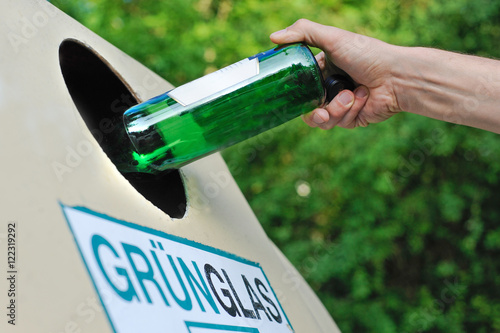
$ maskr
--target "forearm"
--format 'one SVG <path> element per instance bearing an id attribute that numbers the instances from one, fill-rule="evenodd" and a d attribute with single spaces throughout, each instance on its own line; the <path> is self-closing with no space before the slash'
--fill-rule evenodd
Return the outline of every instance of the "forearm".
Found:
<path id="1" fill-rule="evenodd" d="M 428 48 L 399 48 L 393 70 L 394 88 L 398 103 L 401 109 L 405 111 L 426 116 L 437 119 L 479 128 L 494 132 L 500 133 L 500 61 L 465 55 Z"/>

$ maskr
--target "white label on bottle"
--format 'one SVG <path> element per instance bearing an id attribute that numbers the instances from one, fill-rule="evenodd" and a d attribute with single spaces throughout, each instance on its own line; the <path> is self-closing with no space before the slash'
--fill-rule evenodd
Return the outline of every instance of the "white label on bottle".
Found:
<path id="1" fill-rule="evenodd" d="M 258 58 L 249 59 L 247 58 L 224 68 L 176 88 L 169 92 L 168 96 L 184 106 L 192 104 L 239 83 L 256 75 L 259 74 L 259 63 Z"/>

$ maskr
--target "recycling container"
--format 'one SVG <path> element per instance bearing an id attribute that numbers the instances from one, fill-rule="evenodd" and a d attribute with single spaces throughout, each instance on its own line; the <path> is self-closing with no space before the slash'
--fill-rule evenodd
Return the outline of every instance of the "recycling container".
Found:
<path id="1" fill-rule="evenodd" d="M 129 107 L 171 89 L 172 85 L 47 2 L 40 0 L 2 0 L 0 4 L 0 144 L 2 155 L 0 198 L 0 273 L 1 332 L 255 332 L 339 332 L 336 324 L 302 277 L 268 238 L 232 177 L 220 154 L 214 154 L 160 177 L 121 174 L 108 157 L 107 151 L 120 124 L 114 119 Z"/>

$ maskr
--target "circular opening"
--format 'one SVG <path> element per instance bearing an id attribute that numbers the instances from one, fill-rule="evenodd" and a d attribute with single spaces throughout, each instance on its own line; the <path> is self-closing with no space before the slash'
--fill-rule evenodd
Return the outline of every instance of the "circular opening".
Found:
<path id="1" fill-rule="evenodd" d="M 140 102 L 138 100 L 119 76 L 103 58 L 90 48 L 74 40 L 66 40 L 61 43 L 59 50 L 59 58 L 62 74 L 69 92 L 76 106 L 88 128 L 104 151 L 112 160 L 118 150 L 133 149 L 128 139 L 124 140 L 125 131 L 122 120 L 123 113 L 130 107 Z M 159 208 L 172 217 L 177 218 L 183 217 L 186 211 L 186 198 L 184 186 L 179 170 L 172 170 L 166 174 L 156 175 L 137 173 L 122 172 L 122 174 L 137 191 Z"/>

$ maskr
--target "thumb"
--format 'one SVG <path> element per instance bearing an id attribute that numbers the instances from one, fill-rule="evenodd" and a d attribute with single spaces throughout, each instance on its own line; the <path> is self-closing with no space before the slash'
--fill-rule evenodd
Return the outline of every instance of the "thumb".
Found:
<path id="1" fill-rule="evenodd" d="M 311 46 L 323 49 L 327 48 L 328 35 L 331 39 L 331 30 L 336 28 L 325 26 L 305 19 L 301 19 L 285 29 L 276 32 L 270 35 L 270 38 L 273 43 L 279 44 L 283 44 L 299 42 L 304 42 Z"/>

